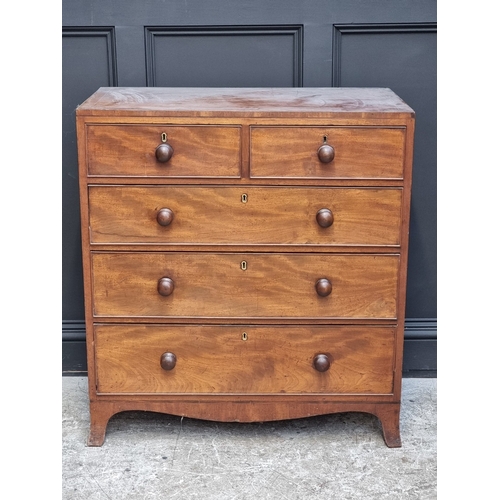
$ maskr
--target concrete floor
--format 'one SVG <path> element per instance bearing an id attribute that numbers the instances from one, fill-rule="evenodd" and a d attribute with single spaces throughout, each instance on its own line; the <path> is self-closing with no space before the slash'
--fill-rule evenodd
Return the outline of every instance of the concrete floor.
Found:
<path id="1" fill-rule="evenodd" d="M 404 379 L 401 418 L 402 449 L 388 449 L 384 443 L 378 419 L 370 415 L 349 413 L 278 422 L 255 424 L 218 423 L 144 412 L 129 412 L 116 415 L 109 421 L 105 442 L 101 448 L 86 447 L 89 421 L 87 398 L 87 379 L 83 377 L 63 377 L 62 499 L 67 500 L 146 500 L 159 499 L 252 500 L 256 499 L 321 500 L 346 500 L 355 499 L 400 500 L 404 499 L 429 500 L 437 498 L 437 379 Z"/>

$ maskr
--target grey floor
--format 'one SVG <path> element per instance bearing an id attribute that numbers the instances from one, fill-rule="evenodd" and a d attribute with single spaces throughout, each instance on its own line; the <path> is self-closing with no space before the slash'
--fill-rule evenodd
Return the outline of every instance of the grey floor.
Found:
<path id="1" fill-rule="evenodd" d="M 378 419 L 370 415 L 350 413 L 324 416 L 280 422 L 253 424 L 218 423 L 144 412 L 128 412 L 116 415 L 109 422 L 104 445 L 100 448 L 86 447 L 89 419 L 87 396 L 87 379 L 83 377 L 63 377 L 62 454 L 62 499 L 73 500 L 226 499 L 299 499 L 428 500 L 437 499 L 437 379 L 404 378 L 401 418 L 402 449 L 388 449 L 384 443 Z"/>

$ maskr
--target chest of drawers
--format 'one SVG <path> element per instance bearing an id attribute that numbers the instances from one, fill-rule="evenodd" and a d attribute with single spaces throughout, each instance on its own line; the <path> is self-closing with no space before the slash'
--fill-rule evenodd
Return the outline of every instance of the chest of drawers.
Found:
<path id="1" fill-rule="evenodd" d="M 414 118 L 414 112 L 389 89 L 303 88 L 281 89 L 101 88 L 76 110 L 81 194 L 81 212 L 91 425 L 88 445 L 101 446 L 109 417 L 123 410 L 144 410 L 212 420 L 247 422 L 289 419 L 336 412 L 369 412 L 379 417 L 387 446 L 400 447 L 399 421 Z"/>

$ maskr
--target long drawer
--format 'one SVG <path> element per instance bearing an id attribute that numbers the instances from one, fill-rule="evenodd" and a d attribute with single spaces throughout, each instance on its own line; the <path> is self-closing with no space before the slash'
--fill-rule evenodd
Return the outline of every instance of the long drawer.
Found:
<path id="1" fill-rule="evenodd" d="M 402 194 L 401 189 L 265 187 L 123 186 L 89 186 L 90 219 L 90 239 L 92 243 L 210 244 L 339 245 L 400 245 L 401 202 Z"/>
<path id="2" fill-rule="evenodd" d="M 214 253 L 92 252 L 92 276 L 94 317 L 98 317 L 263 318 L 396 318 L 399 254 L 350 255 L 286 254 Z"/>
<path id="3" fill-rule="evenodd" d="M 278 393 L 391 394 L 393 384 L 393 362 L 395 329 L 387 327 L 317 327 L 195 326 L 95 325 L 95 346 L 98 393 L 159 393 L 182 394 L 211 393 Z"/>

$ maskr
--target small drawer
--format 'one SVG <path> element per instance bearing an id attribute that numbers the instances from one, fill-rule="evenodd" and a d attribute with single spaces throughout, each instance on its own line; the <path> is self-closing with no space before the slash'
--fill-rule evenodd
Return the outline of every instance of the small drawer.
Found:
<path id="1" fill-rule="evenodd" d="M 222 393 L 261 394 L 305 394 L 309 393 L 369 395 L 376 394 L 391 394 L 393 389 L 393 365 L 395 329 L 388 327 L 323 327 L 187 326 L 128 325 L 96 325 L 95 330 L 95 346 L 98 393 L 183 394 Z"/>
<path id="2" fill-rule="evenodd" d="M 396 308 L 399 256 L 392 254 L 351 254 L 272 254 L 206 253 L 190 252 L 184 253 L 126 252 L 120 253 L 92 252 L 92 264 L 95 317 L 176 318 L 317 318 L 395 319 Z"/>
<path id="3" fill-rule="evenodd" d="M 87 167 L 89 176 L 165 177 L 239 177 L 241 161 L 240 126 L 201 126 L 194 125 L 182 126 L 114 125 L 95 125 L 87 125 Z"/>
<path id="4" fill-rule="evenodd" d="M 90 238 L 92 243 L 103 244 L 229 244 L 238 245 L 253 244 L 276 245 L 324 245 L 328 246 L 351 245 L 367 246 L 374 245 L 400 245 L 401 189 L 313 188 L 291 188 L 162 186 L 90 186 L 89 191 L 90 217 Z"/>
<path id="5" fill-rule="evenodd" d="M 355 127 L 260 127 L 256 126 L 251 128 L 251 151 L 250 170 L 252 178 L 272 178 L 373 179 L 402 179 L 403 175 L 405 128 Z"/>

